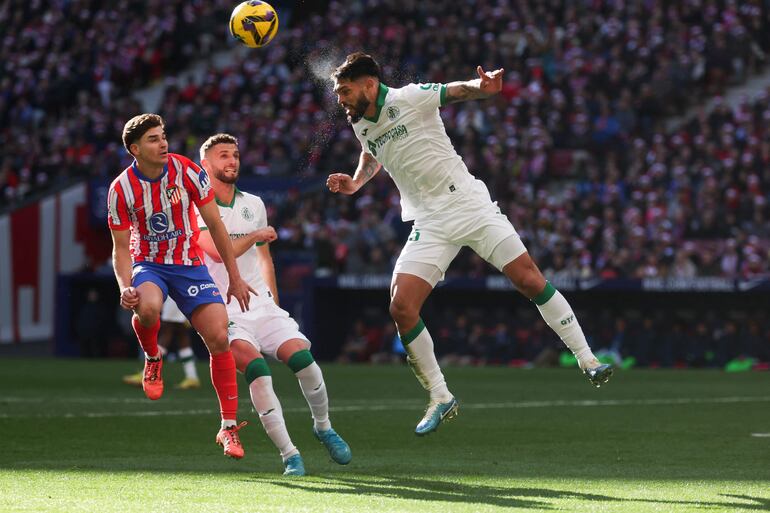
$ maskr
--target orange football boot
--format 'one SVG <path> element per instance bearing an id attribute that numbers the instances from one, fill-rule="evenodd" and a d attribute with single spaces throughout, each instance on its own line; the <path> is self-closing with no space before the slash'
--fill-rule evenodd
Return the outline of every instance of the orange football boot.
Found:
<path id="1" fill-rule="evenodd" d="M 142 387 L 147 398 L 151 400 L 157 400 L 162 396 L 164 387 L 161 374 L 162 368 L 162 357 L 157 360 L 153 360 L 145 359 L 145 363 L 142 382 Z"/>
<path id="2" fill-rule="evenodd" d="M 246 421 L 242 421 L 239 425 L 228 428 L 223 428 L 217 433 L 215 441 L 220 446 L 224 447 L 224 455 L 236 459 L 241 459 L 244 455 L 244 450 L 238 435 L 239 430 L 249 423 Z"/>

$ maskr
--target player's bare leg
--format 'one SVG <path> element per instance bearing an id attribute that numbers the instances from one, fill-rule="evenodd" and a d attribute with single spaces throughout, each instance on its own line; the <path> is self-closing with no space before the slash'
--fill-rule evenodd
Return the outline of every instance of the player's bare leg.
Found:
<path id="1" fill-rule="evenodd" d="M 238 404 L 238 396 L 235 364 L 228 340 L 227 333 L 227 327 L 228 319 L 224 304 L 220 303 L 209 303 L 197 307 L 193 312 L 190 320 L 193 326 L 200 335 L 210 352 L 211 379 L 219 400 L 222 421 L 220 429 L 216 437 L 216 442 L 224 448 L 225 455 L 238 459 L 244 456 L 244 452 L 237 431 L 247 423 L 237 425 L 236 419 Z"/>
<path id="2" fill-rule="evenodd" d="M 300 476 L 305 474 L 304 464 L 298 449 L 294 446 L 287 430 L 280 403 L 273 389 L 271 372 L 262 354 L 250 343 L 244 340 L 236 339 L 231 342 L 231 348 L 238 370 L 243 373 L 248 384 L 253 405 L 266 433 L 279 451 L 284 465 L 284 475 Z"/>
<path id="3" fill-rule="evenodd" d="M 419 314 L 425 301 L 432 291 L 432 285 L 418 276 L 405 273 L 396 273 L 391 284 L 391 294 L 390 313 L 396 325 L 407 354 L 407 360 L 419 382 L 431 396 L 425 414 L 416 427 L 415 433 L 419 436 L 435 431 L 443 420 L 452 418 L 457 414 L 458 403 L 448 389 L 435 355 L 433 341 Z"/>
<path id="4" fill-rule="evenodd" d="M 535 303 L 547 325 L 555 332 L 575 356 L 581 369 L 594 386 L 598 387 L 607 382 L 613 373 L 612 365 L 601 364 L 596 358 L 589 347 L 584 334 L 568 302 L 544 277 L 528 253 L 525 252 L 509 263 L 503 268 L 503 272 L 520 292 Z"/>
<path id="5" fill-rule="evenodd" d="M 158 333 L 160 325 L 160 313 L 163 302 L 163 291 L 154 283 L 147 281 L 140 284 L 136 289 L 139 299 L 139 303 L 134 309 L 134 314 L 132 318 L 132 326 L 145 353 L 145 361 L 142 379 L 142 387 L 147 397 L 152 400 L 158 400 L 162 395 L 163 391 L 162 368 L 162 359 L 158 345 Z"/>
<path id="6" fill-rule="evenodd" d="M 298 380 L 300 388 L 310 408 L 314 422 L 313 431 L 315 437 L 324 445 L 333 461 L 343 465 L 348 464 L 353 457 L 349 446 L 332 427 L 328 412 L 329 404 L 327 392 L 322 372 L 309 350 L 309 344 L 304 340 L 295 338 L 286 341 L 277 349 L 277 357 L 293 371 Z"/>

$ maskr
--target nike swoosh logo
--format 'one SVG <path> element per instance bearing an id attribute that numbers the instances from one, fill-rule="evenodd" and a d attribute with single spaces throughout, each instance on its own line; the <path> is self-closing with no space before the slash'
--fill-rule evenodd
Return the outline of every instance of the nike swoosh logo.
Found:
<path id="1" fill-rule="evenodd" d="M 235 396 L 227 396 L 227 399 L 230 400 L 235 400 L 239 397 Z"/>
<path id="2" fill-rule="evenodd" d="M 323 383 L 319 384 L 315 389 L 314 387 L 313 391 L 316 391 L 320 389 L 321 387 L 322 385 L 323 387 Z"/>
<path id="3" fill-rule="evenodd" d="M 265 416 L 269 414 L 275 410 L 275 408 L 271 408 L 271 409 L 263 413 L 260 413 L 260 416 Z"/>

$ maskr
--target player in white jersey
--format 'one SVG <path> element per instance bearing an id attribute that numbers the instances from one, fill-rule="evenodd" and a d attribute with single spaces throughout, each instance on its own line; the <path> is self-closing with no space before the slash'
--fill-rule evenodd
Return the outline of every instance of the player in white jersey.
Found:
<path id="1" fill-rule="evenodd" d="M 456 416 L 459 403 L 449 391 L 434 353 L 432 338 L 420 317 L 422 305 L 461 248 L 466 245 L 506 275 L 517 289 L 535 303 L 545 321 L 575 355 L 581 368 L 591 382 L 597 387 L 608 380 L 613 371 L 611 366 L 602 364 L 595 358 L 567 301 L 543 276 L 527 252 L 512 224 L 491 199 L 485 184 L 470 174 L 446 133 L 438 108 L 449 103 L 486 98 L 501 91 L 503 69 L 485 72 L 478 66 L 479 79 L 445 84 L 409 84 L 402 88 L 390 88 L 381 82 L 381 68 L 370 55 L 357 51 L 333 72 L 334 91 L 362 147 L 358 166 L 353 176 L 343 173 L 332 173 L 326 181 L 332 193 L 354 194 L 384 166 L 400 191 L 403 221 L 414 221 L 412 231 L 395 265 L 391 289 L 390 313 L 396 324 L 407 353 L 407 359 L 419 381 L 430 394 L 429 404 L 415 431 L 418 436 L 435 431 L 442 420 Z"/>
<path id="2" fill-rule="evenodd" d="M 228 334 L 237 369 L 245 375 L 254 407 L 266 432 L 278 449 L 283 460 L 286 475 L 305 475 L 304 462 L 288 435 L 280 403 L 273 389 L 270 370 L 263 356 L 268 355 L 287 364 L 297 378 L 302 392 L 310 408 L 314 422 L 313 433 L 326 448 L 334 461 L 343 465 L 349 463 L 352 456 L 349 446 L 332 428 L 328 413 L 328 397 L 321 369 L 314 360 L 309 350 L 311 344 L 288 313 L 279 307 L 274 266 L 267 243 L 277 239 L 276 231 L 268 225 L 265 207 L 260 197 L 238 190 L 235 185 L 239 172 L 239 154 L 237 140 L 229 134 L 216 134 L 205 141 L 200 151 L 202 165 L 209 174 L 223 223 L 231 237 L 237 264 L 243 278 L 258 295 L 249 311 L 243 312 L 233 304 L 228 306 L 229 325 Z M 198 242 L 206 254 L 206 263 L 213 279 L 220 290 L 227 290 L 229 277 L 203 221 L 200 217 L 201 233 Z"/>

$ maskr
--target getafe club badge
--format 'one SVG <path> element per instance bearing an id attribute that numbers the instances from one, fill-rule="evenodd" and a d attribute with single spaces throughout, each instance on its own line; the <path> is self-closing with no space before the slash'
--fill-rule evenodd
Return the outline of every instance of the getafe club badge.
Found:
<path id="1" fill-rule="evenodd" d="M 174 205 L 181 201 L 181 193 L 176 185 L 169 185 L 166 189 L 166 195 L 168 200 Z"/>
<path id="2" fill-rule="evenodd" d="M 242 211 L 241 209 L 241 214 L 243 218 L 247 221 L 251 221 L 254 217 L 253 213 L 252 213 L 248 207 L 243 207 Z"/>
<path id="3" fill-rule="evenodd" d="M 388 118 L 392 121 L 396 119 L 400 114 L 400 110 L 395 106 L 391 106 L 386 110 Z"/>

